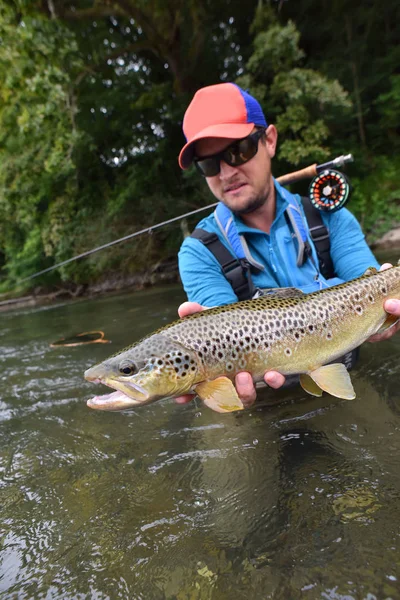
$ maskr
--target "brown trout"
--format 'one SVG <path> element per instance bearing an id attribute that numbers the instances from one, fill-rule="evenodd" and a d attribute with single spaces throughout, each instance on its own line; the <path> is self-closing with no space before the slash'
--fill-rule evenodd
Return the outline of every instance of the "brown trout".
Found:
<path id="1" fill-rule="evenodd" d="M 275 370 L 285 375 L 300 374 L 300 384 L 310 395 L 321 396 L 323 391 L 339 398 L 354 399 L 355 394 L 349 375 L 344 365 L 339 363 L 329 364 L 361 344 L 372 335 L 394 325 L 396 318 L 385 313 L 382 302 L 391 297 L 400 298 L 400 267 L 396 266 L 380 272 L 370 267 L 362 277 L 309 295 L 291 288 L 290 297 L 284 297 L 279 293 L 210 309 L 189 316 L 166 326 L 86 371 L 85 378 L 90 381 L 107 385 L 117 391 L 107 395 L 93 398 L 87 402 L 89 408 L 105 410 L 119 410 L 189 393 L 196 393 L 206 405 L 218 412 L 230 412 L 244 408 L 232 382 L 239 371 L 250 371 L 254 381 L 262 381 L 265 370 Z"/>

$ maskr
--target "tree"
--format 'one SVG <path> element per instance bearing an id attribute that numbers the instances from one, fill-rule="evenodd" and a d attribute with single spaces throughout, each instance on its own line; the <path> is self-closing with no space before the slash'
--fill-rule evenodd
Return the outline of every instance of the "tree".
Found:
<path id="1" fill-rule="evenodd" d="M 246 65 L 246 73 L 237 81 L 245 87 L 249 87 L 263 103 L 265 113 L 271 122 L 275 123 L 282 138 L 278 150 L 278 157 L 286 165 L 297 165 L 306 161 L 320 162 L 329 157 L 330 153 L 329 140 L 332 136 L 335 122 L 344 116 L 351 105 L 348 95 L 337 80 L 330 80 L 319 72 L 304 66 L 305 54 L 300 45 L 300 34 L 294 23 L 289 20 L 284 26 L 278 22 L 275 12 L 268 5 L 260 8 L 255 18 L 253 29 L 257 32 L 253 44 L 253 52 Z"/>
<path id="2" fill-rule="evenodd" d="M 14 11 L 2 9 L 0 16 L 0 36 L 2 49 L 0 60 L 0 206 L 2 217 L 0 224 L 0 244 L 6 259 L 5 267 L 9 275 L 19 278 L 38 265 L 44 254 L 51 257 L 55 241 L 69 247 L 68 239 L 64 234 L 64 228 L 73 215 L 77 184 L 77 173 L 74 158 L 75 149 L 83 142 L 83 137 L 76 127 L 76 97 L 70 74 L 76 73 L 82 68 L 73 34 L 58 22 L 36 17 L 18 18 Z"/>

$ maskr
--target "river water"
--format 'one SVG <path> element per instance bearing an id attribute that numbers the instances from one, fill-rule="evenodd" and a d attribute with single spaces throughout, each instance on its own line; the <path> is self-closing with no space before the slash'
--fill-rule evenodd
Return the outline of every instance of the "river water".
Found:
<path id="1" fill-rule="evenodd" d="M 0 598 L 5 599 L 91 599 L 176 600 L 307 599 L 400 599 L 400 335 L 380 344 L 364 344 L 360 361 L 352 376 L 358 399 L 352 401 L 337 400 L 325 394 L 321 399 L 309 397 L 298 387 L 282 391 L 261 390 L 256 406 L 239 414 L 218 415 L 197 401 L 181 406 L 168 399 L 137 410 L 114 413 L 92 411 L 86 407 L 86 399 L 107 389 L 83 381 L 83 370 L 173 319 L 184 296 L 178 285 L 138 293 L 83 300 L 1 314 L 0 469 Z M 100 328 L 112 343 L 50 349 L 50 343 L 62 337 Z"/>

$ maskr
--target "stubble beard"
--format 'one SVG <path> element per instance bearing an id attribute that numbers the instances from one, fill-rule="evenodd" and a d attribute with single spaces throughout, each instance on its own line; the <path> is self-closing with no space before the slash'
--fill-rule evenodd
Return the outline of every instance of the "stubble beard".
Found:
<path id="1" fill-rule="evenodd" d="M 248 204 L 244 207 L 236 210 L 232 209 L 232 212 L 237 216 L 249 214 L 255 211 L 264 206 L 268 199 L 268 194 L 263 194 L 249 200 Z"/>

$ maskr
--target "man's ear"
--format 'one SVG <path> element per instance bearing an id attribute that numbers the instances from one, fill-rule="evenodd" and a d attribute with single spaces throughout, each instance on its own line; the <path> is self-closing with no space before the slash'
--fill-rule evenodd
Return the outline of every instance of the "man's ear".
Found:
<path id="1" fill-rule="evenodd" d="M 277 144 L 278 134 L 276 127 L 273 125 L 269 125 L 266 130 L 265 134 L 267 151 L 270 158 L 273 158 L 275 154 Z"/>

